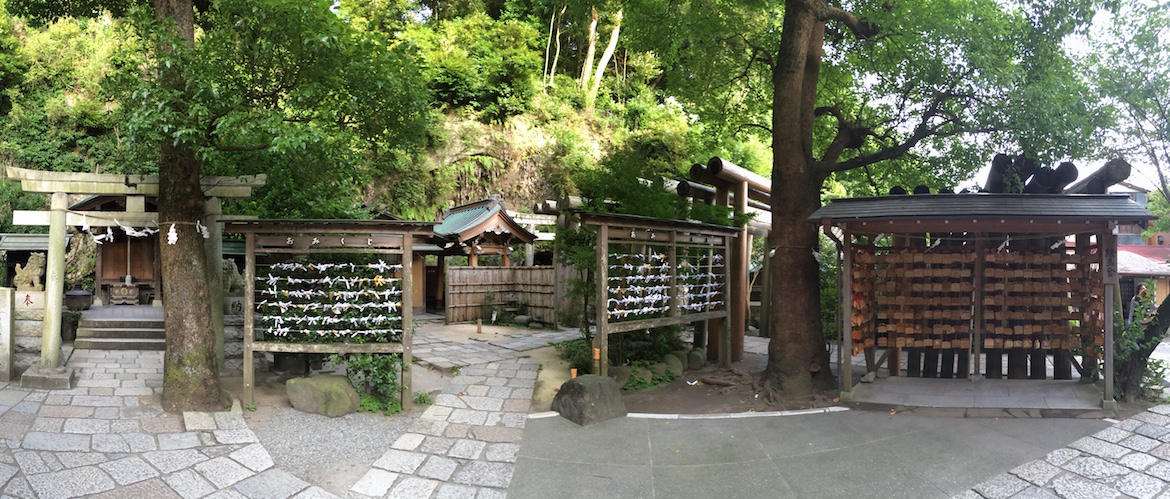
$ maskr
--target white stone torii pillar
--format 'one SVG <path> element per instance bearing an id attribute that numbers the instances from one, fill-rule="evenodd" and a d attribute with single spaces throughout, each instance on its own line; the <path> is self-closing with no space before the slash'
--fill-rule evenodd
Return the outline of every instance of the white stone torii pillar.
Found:
<path id="1" fill-rule="evenodd" d="M 46 263 L 45 296 L 45 315 L 42 340 L 41 362 L 28 370 L 22 377 L 21 386 L 37 388 L 70 388 L 74 379 L 72 372 L 59 365 L 61 340 L 61 314 L 63 306 L 65 234 L 67 226 L 115 227 L 119 225 L 139 227 L 158 226 L 158 213 L 144 211 L 144 196 L 158 196 L 158 175 L 144 175 L 95 174 L 30 170 L 8 166 L 6 170 L 8 179 L 21 181 L 22 191 L 51 194 L 51 204 L 49 212 L 17 210 L 13 212 L 13 225 L 37 225 L 50 227 L 50 240 Z M 266 174 L 235 177 L 202 177 L 201 182 L 205 196 L 219 198 L 249 198 L 253 188 L 262 187 L 266 182 Z M 128 199 L 126 212 L 68 212 L 68 194 L 95 195 L 125 195 Z"/>

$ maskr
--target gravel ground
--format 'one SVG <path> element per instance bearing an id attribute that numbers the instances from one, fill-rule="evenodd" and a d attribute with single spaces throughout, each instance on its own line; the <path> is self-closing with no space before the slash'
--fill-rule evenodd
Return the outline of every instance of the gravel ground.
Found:
<path id="1" fill-rule="evenodd" d="M 357 413 L 335 418 L 301 412 L 289 407 L 271 407 L 259 406 L 255 412 L 246 412 L 249 426 L 269 452 L 278 467 L 344 498 L 349 489 L 415 420 L 425 408 L 416 408 L 408 413 L 399 413 L 389 417 L 367 413 Z"/>

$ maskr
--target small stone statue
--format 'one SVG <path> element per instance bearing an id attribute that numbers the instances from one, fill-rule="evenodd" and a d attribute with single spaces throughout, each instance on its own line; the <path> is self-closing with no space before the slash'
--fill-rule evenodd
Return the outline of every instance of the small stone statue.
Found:
<path id="1" fill-rule="evenodd" d="M 242 294 L 244 290 L 244 280 L 234 260 L 225 257 L 222 261 L 222 283 L 224 296 L 232 296 Z"/>
<path id="2" fill-rule="evenodd" d="M 21 291 L 43 291 L 43 286 L 41 279 L 45 269 L 46 257 L 45 253 L 32 253 L 24 266 L 16 264 L 16 275 L 13 281 L 16 290 Z"/>

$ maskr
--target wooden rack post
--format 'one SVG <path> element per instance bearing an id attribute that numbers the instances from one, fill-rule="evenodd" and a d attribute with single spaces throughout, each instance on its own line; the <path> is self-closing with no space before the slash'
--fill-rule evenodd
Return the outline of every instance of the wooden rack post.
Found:
<path id="1" fill-rule="evenodd" d="M 608 336 L 623 332 L 727 318 L 729 309 L 727 301 L 732 292 L 728 287 L 733 269 L 730 260 L 733 236 L 740 233 L 740 229 L 729 227 L 624 215 L 581 213 L 584 223 L 597 226 L 597 259 L 595 303 L 596 331 L 593 346 L 599 353 L 596 372 L 608 377 Z M 643 292 L 622 279 L 636 277 L 666 292 L 656 297 L 645 297 L 644 310 L 624 309 L 620 301 L 613 311 L 609 305 L 616 295 L 628 298 L 637 297 Z M 647 260 L 639 262 L 645 273 L 610 272 L 610 268 L 631 254 L 612 261 L 610 256 L 613 246 L 625 244 L 649 250 L 633 252 Z M 701 275 L 706 284 L 679 281 L 679 249 L 685 247 L 706 255 L 693 263 L 688 260 L 684 263 L 696 272 L 702 271 L 705 265 L 711 266 Z M 731 363 L 732 345 L 728 320 L 723 320 L 718 342 L 720 364 L 726 367 Z M 684 298 L 679 292 L 684 286 L 690 289 L 706 289 L 698 294 L 694 291 Z M 611 296 L 611 284 L 616 278 L 618 283 Z"/>
<path id="2" fill-rule="evenodd" d="M 842 238 L 843 268 L 841 304 L 842 304 L 842 317 L 846 318 L 843 322 L 842 333 L 843 343 L 839 344 L 841 351 L 841 367 L 843 380 L 842 387 L 841 400 L 852 400 L 852 364 L 853 346 L 852 323 L 851 318 L 853 314 L 852 305 L 852 277 L 853 257 L 852 234 L 846 229 Z"/>
<path id="3" fill-rule="evenodd" d="M 382 354 L 397 353 L 402 354 L 400 401 L 402 408 L 408 411 L 413 400 L 411 368 L 412 358 L 412 240 L 416 235 L 428 233 L 434 224 L 422 222 L 321 220 L 248 220 L 226 222 L 225 232 L 244 233 L 246 244 L 245 267 L 244 354 L 243 362 L 244 403 L 254 403 L 255 374 L 253 352 L 308 353 L 316 354 L 333 353 L 343 354 L 358 353 Z M 398 319 L 401 323 L 400 342 L 382 342 L 357 343 L 341 342 L 295 343 L 276 341 L 259 341 L 255 340 L 257 250 L 269 255 L 280 254 L 294 255 L 339 254 L 359 255 L 372 254 L 396 255 L 400 260 L 399 313 Z"/>

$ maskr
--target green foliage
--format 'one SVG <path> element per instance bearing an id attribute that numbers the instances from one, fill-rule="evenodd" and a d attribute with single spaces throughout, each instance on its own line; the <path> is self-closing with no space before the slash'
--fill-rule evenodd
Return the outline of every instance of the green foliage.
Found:
<path id="1" fill-rule="evenodd" d="M 1118 120 L 1116 130 L 1119 136 L 1110 153 L 1138 158 L 1157 169 L 1157 181 L 1163 204 L 1170 191 L 1165 172 L 1170 163 L 1170 46 L 1166 43 L 1170 35 L 1170 11 L 1165 2 L 1146 3 L 1125 1 L 1103 33 L 1093 33 L 1093 51 L 1088 58 L 1094 82 L 1111 106 Z"/>
<path id="2" fill-rule="evenodd" d="M 538 33 L 528 25 L 515 21 L 496 21 L 484 14 L 475 14 L 467 17 L 440 22 L 435 28 L 421 26 L 406 30 L 406 38 L 418 46 L 425 64 L 430 87 L 436 100 L 454 107 L 469 107 L 478 111 L 485 122 L 503 123 L 507 118 L 525 112 L 536 90 L 535 83 L 542 59 L 537 48 Z"/>
<path id="3" fill-rule="evenodd" d="M 590 341 L 585 338 L 577 338 L 569 340 L 549 343 L 558 353 L 558 355 L 569 363 L 571 368 L 577 368 L 579 373 L 584 374 L 590 373 L 592 369 L 592 346 Z"/>
<path id="4" fill-rule="evenodd" d="M 839 265 L 837 247 L 821 233 L 820 237 L 819 268 L 820 283 L 819 294 L 821 306 L 821 329 L 823 337 L 828 340 L 834 340 L 839 337 L 838 309 L 840 308 L 839 283 Z"/>
<path id="5" fill-rule="evenodd" d="M 1163 232 L 1170 232 L 1170 203 L 1167 202 L 1166 198 L 1161 189 L 1159 189 L 1149 194 L 1147 208 L 1151 213 L 1157 217 L 1147 228 L 1142 235 L 1143 238 L 1151 237 L 1154 233 Z"/>
<path id="6" fill-rule="evenodd" d="M 12 224 L 12 211 L 17 210 L 40 210 L 49 208 L 47 196 L 42 194 L 24 193 L 21 188 L 19 183 L 4 181 L 0 183 L 0 232 L 11 233 L 47 233 L 47 227 L 33 226 L 18 226 Z"/>
<path id="7" fill-rule="evenodd" d="M 1147 362 L 1146 368 L 1143 374 L 1140 389 L 1144 398 L 1151 400 L 1164 401 L 1165 399 L 1164 394 L 1166 387 L 1164 383 L 1170 374 L 1170 362 L 1158 359 L 1149 358 Z"/>
<path id="8" fill-rule="evenodd" d="M 630 376 L 626 384 L 623 388 L 633 391 L 642 391 L 652 389 L 667 384 L 680 375 L 668 367 L 662 374 L 653 372 L 654 361 L 640 360 L 632 362 L 631 367 L 635 370 L 635 374 Z M 649 370 L 652 374 L 652 378 L 648 380 L 636 375 L 638 368 L 643 368 Z"/>
<path id="9" fill-rule="evenodd" d="M 646 330 L 641 334 L 634 332 L 611 336 L 609 345 L 610 361 L 611 365 L 622 365 L 630 361 L 642 361 L 657 362 L 670 352 L 684 348 L 684 343 L 678 338 L 682 328 L 678 326 L 666 326 Z"/>
<path id="10" fill-rule="evenodd" d="M 27 61 L 18 53 L 19 41 L 15 35 L 12 19 L 6 10 L 4 1 L 0 0 L 0 116 L 6 116 L 12 108 L 12 98 L 6 90 L 22 82 L 24 78 L 24 73 L 28 67 Z"/>
<path id="11" fill-rule="evenodd" d="M 382 413 L 387 416 L 401 411 L 401 405 L 398 401 L 384 398 L 375 394 L 360 394 L 359 411 L 363 412 Z"/>
<path id="12" fill-rule="evenodd" d="M 7 119 L 0 123 L 0 152 L 21 167 L 62 171 L 115 172 L 136 171 L 128 150 L 119 144 L 118 133 L 120 116 L 114 97 L 106 86 L 110 76 L 122 65 L 135 64 L 138 58 L 121 54 L 135 53 L 137 45 L 127 26 L 108 17 L 94 19 L 62 19 L 37 30 L 17 23 L 24 35 L 20 40 L 19 57 L 26 69 L 15 85 L 3 91 L 2 114 L 7 114 Z M 5 56 L 0 55 L 0 81 L 4 79 Z M 0 38 L 0 46 L 8 44 Z M 0 47 L 0 54 L 7 51 Z"/>
<path id="13" fill-rule="evenodd" d="M 359 195 L 374 173 L 394 170 L 424 141 L 427 115 L 425 91 L 409 45 L 392 43 L 379 33 L 359 31 L 330 11 L 331 2 L 219 1 L 197 19 L 204 30 L 194 47 L 174 43 L 167 31 L 144 12 L 133 18 L 148 50 L 148 65 L 127 68 L 118 75 L 128 119 L 124 140 L 148 156 L 163 140 L 195 149 L 206 173 L 232 175 L 268 172 L 268 185 L 261 195 L 225 208 L 265 217 L 334 218 L 358 216 Z M 157 76 L 166 68 L 178 68 L 186 79 L 181 90 L 175 90 Z"/>
<path id="14" fill-rule="evenodd" d="M 430 405 L 434 403 L 434 399 L 429 393 L 425 392 L 415 392 L 413 400 L 414 404 L 421 406 Z"/>
<path id="15" fill-rule="evenodd" d="M 145 0 L 71 0 L 67 1 L 53 0 L 8 0 L 8 6 L 11 14 L 27 19 L 35 26 L 41 26 L 68 17 L 86 18 L 93 17 L 98 17 L 104 13 L 111 13 L 115 16 L 122 16 L 135 5 L 146 5 Z"/>
<path id="16" fill-rule="evenodd" d="M 1154 295 L 1155 283 L 1151 278 L 1144 283 L 1149 292 L 1135 296 L 1132 314 L 1132 321 L 1127 322 L 1122 313 L 1123 307 L 1116 306 L 1114 312 L 1114 356 L 1115 396 L 1130 401 L 1136 398 L 1157 398 L 1161 391 L 1161 382 L 1153 383 L 1150 379 L 1163 373 L 1158 370 L 1165 370 L 1165 364 L 1150 364 L 1148 358 L 1150 354 L 1164 338 L 1165 326 L 1159 327 L 1159 314 L 1155 307 Z M 1134 389 L 1141 393 L 1131 393 Z"/>
<path id="17" fill-rule="evenodd" d="M 363 411 L 376 412 L 381 411 L 388 415 L 401 410 L 401 405 L 398 396 L 402 388 L 398 377 L 402 367 L 401 356 L 397 354 L 332 354 L 330 360 L 336 364 L 344 363 L 351 382 L 361 394 L 361 407 Z"/>

